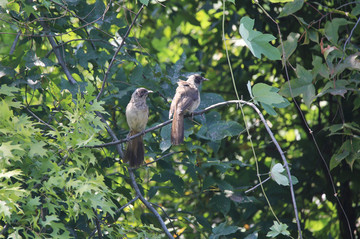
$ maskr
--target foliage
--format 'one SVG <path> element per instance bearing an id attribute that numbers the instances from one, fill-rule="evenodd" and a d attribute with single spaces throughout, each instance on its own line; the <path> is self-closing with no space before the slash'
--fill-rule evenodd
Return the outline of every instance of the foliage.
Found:
<path id="1" fill-rule="evenodd" d="M 146 164 L 135 171 L 139 192 L 135 191 L 129 168 L 122 161 L 121 153 L 126 145 L 95 147 L 116 140 L 111 133 L 126 141 L 128 129 L 125 117 L 125 108 L 134 89 L 141 86 L 157 92 L 148 99 L 150 111 L 148 128 L 168 120 L 169 103 L 174 95 L 177 80 L 194 73 L 203 73 L 209 80 L 202 87 L 200 110 L 217 103 L 236 99 L 235 91 L 244 98 L 258 104 L 290 164 L 303 238 L 350 238 L 349 229 L 358 237 L 359 199 L 360 106 L 359 87 L 360 80 L 359 31 L 360 3 L 340 0 L 310 1 L 297 0 L 241 1 L 122 1 L 118 2 L 97 0 L 81 1 L 20 1 L 0 1 L 0 233 L 3 238 L 164 238 L 164 231 L 157 217 L 139 198 L 140 192 L 159 214 L 174 237 L 193 238 L 235 238 L 298 237 L 289 189 L 290 183 L 277 150 L 256 112 L 247 106 L 228 105 L 185 120 L 185 144 L 178 146 L 170 146 L 170 124 L 145 134 Z M 270 177 L 257 188 L 259 177 L 265 174 Z"/>

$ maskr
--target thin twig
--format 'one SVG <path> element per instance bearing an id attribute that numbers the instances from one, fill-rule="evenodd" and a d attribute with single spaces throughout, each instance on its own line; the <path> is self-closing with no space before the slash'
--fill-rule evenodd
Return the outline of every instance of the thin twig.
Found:
<path id="1" fill-rule="evenodd" d="M 160 215 L 156 210 L 142 195 L 138 186 L 136 182 L 135 176 L 132 168 L 128 168 L 129 173 L 132 185 L 136 193 L 139 198 L 143 203 L 155 216 L 159 222 L 164 231 L 168 238 L 174 239 L 173 238 L 173 237 L 166 226 L 164 221 Z"/>
<path id="2" fill-rule="evenodd" d="M 132 199 L 127 203 L 115 211 L 114 214 L 117 214 L 118 213 L 128 206 L 134 202 L 138 199 L 140 198 L 136 195 L 135 198 Z M 93 237 L 95 234 L 97 230 L 98 229 L 94 229 L 90 235 L 89 234 L 89 239 Z M 111 216 L 110 215 L 106 216 L 103 220 L 102 218 L 101 223 L 109 217 Z"/>
<path id="3" fill-rule="evenodd" d="M 49 36 L 47 37 L 53 49 L 55 55 L 58 60 L 59 63 L 63 69 L 64 72 L 68 79 L 71 84 L 75 84 L 77 83 L 75 79 L 72 76 L 69 70 L 66 65 L 66 64 L 58 47 L 54 37 L 53 36 Z M 50 31 L 46 23 L 40 19 L 40 23 L 43 27 L 45 31 L 50 32 Z"/>
<path id="4" fill-rule="evenodd" d="M 176 238 L 179 238 L 179 235 L 178 235 L 174 226 L 170 217 L 163 208 L 162 206 L 161 208 L 161 206 L 154 203 L 152 203 L 150 204 L 157 206 L 155 207 L 159 207 L 166 216 L 168 219 L 174 231 L 174 233 L 176 236 Z"/>
<path id="5" fill-rule="evenodd" d="M 134 18 L 132 22 L 124 36 L 121 43 L 115 52 L 111 60 L 107 70 L 104 76 L 101 89 L 96 98 L 98 100 L 101 96 L 104 90 L 107 79 L 116 57 L 124 44 L 125 44 L 125 41 L 129 34 L 139 15 L 143 9 L 145 5 L 142 5 L 137 13 Z"/>
<path id="6" fill-rule="evenodd" d="M 24 108 L 35 118 L 40 122 L 45 125 L 49 128 L 54 131 L 55 131 L 57 130 L 50 125 L 44 121 L 34 113 L 27 107 Z"/>
<path id="7" fill-rule="evenodd" d="M 163 159 L 164 158 L 165 158 L 174 154 L 181 153 L 185 151 L 174 151 L 176 152 L 171 152 L 162 156 L 158 158 L 153 161 L 150 162 L 143 165 L 143 167 L 145 167 L 158 161 Z"/>
<path id="8" fill-rule="evenodd" d="M 21 34 L 21 30 L 19 30 L 13 43 L 10 50 L 9 55 L 12 55 L 15 50 L 15 48 Z"/>
<path id="9" fill-rule="evenodd" d="M 102 235 L 101 228 L 100 220 L 98 218 L 97 214 L 96 209 L 93 209 L 93 211 L 95 215 L 95 219 L 94 219 L 96 223 L 96 227 L 98 232 L 98 238 L 101 239 L 102 239 Z"/>
<path id="10" fill-rule="evenodd" d="M 115 214 L 120 212 L 121 211 L 125 208 L 127 207 L 138 199 L 139 199 L 139 196 L 137 195 L 136 194 L 135 198 L 132 199 L 127 203 L 115 211 Z"/>
<path id="11" fill-rule="evenodd" d="M 118 141 L 118 139 L 116 135 L 111 128 L 107 123 L 105 119 L 101 113 L 97 111 L 95 111 L 96 114 L 99 118 L 100 116 L 101 121 L 105 123 L 107 125 L 105 126 L 107 131 L 112 138 L 113 140 Z M 124 158 L 124 154 L 120 145 L 121 144 L 118 144 L 115 146 L 121 158 Z"/>
<path id="12" fill-rule="evenodd" d="M 272 178 L 270 177 L 266 178 L 267 179 L 260 181 L 262 182 L 249 189 L 245 191 L 245 195 L 246 194 L 254 190 L 258 187 L 266 182 L 270 179 Z"/>

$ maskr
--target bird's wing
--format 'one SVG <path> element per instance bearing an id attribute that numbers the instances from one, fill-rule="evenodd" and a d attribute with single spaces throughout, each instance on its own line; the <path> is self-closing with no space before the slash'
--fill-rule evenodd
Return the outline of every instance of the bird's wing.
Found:
<path id="1" fill-rule="evenodd" d="M 179 114 L 184 113 L 189 109 L 193 107 L 191 106 L 195 103 L 194 102 L 198 100 L 198 89 L 194 86 L 190 84 L 185 84 L 181 86 L 181 89 L 179 85 L 180 90 L 176 93 L 178 94 L 178 93 L 182 96 L 177 98 L 182 99 L 177 101 L 179 102 L 176 102 L 177 108 L 177 113 Z"/>

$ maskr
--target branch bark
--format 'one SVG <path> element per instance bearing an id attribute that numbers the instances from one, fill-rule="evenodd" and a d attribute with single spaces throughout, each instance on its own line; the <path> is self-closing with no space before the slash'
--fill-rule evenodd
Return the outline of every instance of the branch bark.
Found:
<path id="1" fill-rule="evenodd" d="M 164 221 L 163 220 L 160 215 L 156 210 L 142 195 L 136 182 L 135 176 L 132 168 L 128 168 L 130 177 L 132 184 L 133 187 L 136 193 L 139 198 L 144 204 L 155 216 L 158 220 L 160 224 L 168 238 L 172 239 L 173 237 L 167 228 Z"/>
<path id="2" fill-rule="evenodd" d="M 62 56 L 60 49 L 59 49 L 54 37 L 54 36 L 51 35 L 49 28 L 45 21 L 41 20 L 43 19 L 41 17 L 39 20 L 40 23 L 43 27 L 45 31 L 49 33 L 49 34 L 47 37 L 53 49 L 55 55 L 58 60 L 59 63 L 63 69 L 64 72 L 68 80 L 71 84 L 75 84 L 77 83 L 75 79 L 72 76 Z"/>

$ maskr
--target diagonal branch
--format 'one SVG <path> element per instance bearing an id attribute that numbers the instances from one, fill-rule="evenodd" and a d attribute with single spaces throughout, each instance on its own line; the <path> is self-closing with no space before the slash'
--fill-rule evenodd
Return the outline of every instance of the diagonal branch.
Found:
<path id="1" fill-rule="evenodd" d="M 172 239 L 173 237 L 167 228 L 164 221 L 163 220 L 160 215 L 152 205 L 145 199 L 141 193 L 139 188 L 136 182 L 135 176 L 132 168 L 128 168 L 130 177 L 132 184 L 133 187 L 136 193 L 139 198 L 144 204 L 155 216 L 158 220 L 160 224 L 168 238 Z"/>
<path id="2" fill-rule="evenodd" d="M 55 55 L 58 60 L 59 63 L 63 69 L 64 72 L 68 79 L 71 84 L 75 84 L 77 83 L 75 79 L 72 76 L 68 68 L 67 67 L 65 62 L 62 56 L 60 49 L 59 49 L 54 37 L 54 36 L 51 35 L 50 32 L 49 28 L 45 21 L 44 22 L 42 18 L 40 18 L 40 23 L 43 27 L 45 31 L 49 33 L 49 34 L 47 37 L 53 49 Z"/>
<path id="3" fill-rule="evenodd" d="M 139 15 L 143 9 L 145 5 L 142 5 L 137 13 L 134 18 L 128 29 L 123 38 L 121 43 L 114 54 L 111 60 L 107 70 L 104 76 L 101 89 L 96 98 L 98 101 L 101 96 L 104 90 L 107 79 L 116 57 L 121 49 L 125 43 L 125 41 L 129 34 L 133 26 Z"/>

